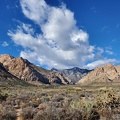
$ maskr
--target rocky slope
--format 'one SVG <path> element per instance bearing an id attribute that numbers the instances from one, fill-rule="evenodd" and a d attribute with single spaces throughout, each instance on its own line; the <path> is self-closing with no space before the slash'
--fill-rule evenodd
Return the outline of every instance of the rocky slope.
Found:
<path id="1" fill-rule="evenodd" d="M 6 80 L 14 79 L 14 78 L 3 66 L 1 62 L 0 64 L 0 80 L 4 79 L 4 80 L 8 79 Z"/>
<path id="2" fill-rule="evenodd" d="M 2 54 L 4 55 L 0 55 L 0 61 L 7 70 L 9 72 L 13 75 L 22 80 L 24 80 L 30 83 L 38 83 L 36 84 L 41 83 L 50 84 L 54 83 L 63 84 L 70 84 L 71 82 L 70 80 L 64 77 L 59 73 L 55 72 L 52 72 L 48 70 L 42 68 L 34 65 L 34 64 L 31 63 L 27 60 L 20 57 L 21 58 L 15 58 L 7 54 Z"/>
<path id="3" fill-rule="evenodd" d="M 84 77 L 80 80 L 79 79 L 78 84 L 87 84 L 101 82 L 105 82 L 103 83 L 107 82 L 105 83 L 110 82 L 120 82 L 120 66 L 115 67 L 115 66 L 111 64 L 106 64 L 108 65 L 98 67 L 94 70 L 89 73 Z"/>
<path id="4" fill-rule="evenodd" d="M 58 72 L 62 74 L 63 74 L 64 77 L 68 77 L 73 83 L 79 82 L 77 81 L 80 80 L 82 78 L 92 70 L 83 69 L 77 68 L 79 67 L 73 67 L 75 68 L 67 69 L 59 70 L 54 68 L 50 70 L 53 71 Z"/>
<path id="5" fill-rule="evenodd" d="M 19 79 L 8 72 L 4 67 L 2 63 L 0 63 L 0 86 L 7 86 L 8 88 L 9 85 L 13 85 L 11 86 L 16 85 L 30 85 L 25 82 Z"/>

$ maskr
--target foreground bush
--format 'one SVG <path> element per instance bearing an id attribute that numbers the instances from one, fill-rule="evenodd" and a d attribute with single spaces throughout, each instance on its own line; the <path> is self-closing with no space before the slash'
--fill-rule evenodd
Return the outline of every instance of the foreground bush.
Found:
<path id="1" fill-rule="evenodd" d="M 0 112 L 0 120 L 16 120 L 17 119 L 17 115 L 15 109 L 6 107 L 5 107 L 1 109 Z"/>

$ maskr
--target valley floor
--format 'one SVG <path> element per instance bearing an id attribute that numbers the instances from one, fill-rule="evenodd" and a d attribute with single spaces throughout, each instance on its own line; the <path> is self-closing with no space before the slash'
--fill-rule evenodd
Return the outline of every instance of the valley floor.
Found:
<path id="1" fill-rule="evenodd" d="M 31 86 L 25 87 L 21 86 L 9 87 L 0 87 L 0 120 L 120 120 L 120 89 L 119 91 L 120 85 L 118 84 L 108 84 L 107 86 L 103 83 L 99 84 L 93 84 L 90 86 L 83 86 L 75 85 L 65 86 L 55 85 L 49 86 L 51 85 Z"/>

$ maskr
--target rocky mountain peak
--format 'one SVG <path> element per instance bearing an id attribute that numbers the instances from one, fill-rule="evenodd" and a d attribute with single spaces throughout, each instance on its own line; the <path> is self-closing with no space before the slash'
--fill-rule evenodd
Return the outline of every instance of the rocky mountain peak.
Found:
<path id="1" fill-rule="evenodd" d="M 89 73 L 84 77 L 80 80 L 77 82 L 80 84 L 89 84 L 95 82 L 107 82 L 105 81 L 110 82 L 117 82 L 115 81 L 120 82 L 120 80 L 118 79 L 120 79 L 118 70 L 117 70 L 115 66 L 111 64 L 106 64 L 108 65 L 98 67 L 94 70 Z"/>
<path id="2" fill-rule="evenodd" d="M 2 54 L 1 56 L 0 54 L 0 59 L 1 63 L 6 63 L 4 62 L 9 61 L 14 58 L 14 57 L 8 54 Z"/>
<path id="3" fill-rule="evenodd" d="M 55 72 L 58 71 L 57 69 L 53 68 L 50 70 Z"/>
<path id="4" fill-rule="evenodd" d="M 79 80 L 84 76 L 90 72 L 92 70 L 83 69 L 77 68 L 79 67 L 73 67 L 75 68 L 65 69 L 58 69 L 52 68 L 51 71 L 58 72 L 62 74 L 63 76 L 68 78 L 74 83 L 75 83 Z"/>
<path id="5" fill-rule="evenodd" d="M 5 58 L 15 58 L 9 54 L 1 54 L 0 57 Z"/>

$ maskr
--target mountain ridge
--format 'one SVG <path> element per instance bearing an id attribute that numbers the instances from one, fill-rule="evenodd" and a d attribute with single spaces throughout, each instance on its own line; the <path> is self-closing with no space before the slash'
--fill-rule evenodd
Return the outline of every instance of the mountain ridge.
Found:
<path id="1" fill-rule="evenodd" d="M 3 54 L 1 55 L 0 56 L 0 68 L 1 74 L 0 78 L 2 79 L 3 76 L 3 79 L 6 75 L 6 74 L 8 75 L 7 79 L 11 79 L 10 75 L 11 76 L 16 80 L 17 79 L 22 80 L 29 83 L 36 84 L 61 84 L 65 85 L 74 84 L 88 84 L 102 82 L 107 84 L 109 82 L 120 82 L 120 66 L 115 66 L 111 64 L 107 64 L 103 66 L 100 66 L 93 70 L 81 69 L 77 67 L 72 68 L 68 69 L 56 69 L 54 68 L 50 70 L 47 70 L 41 67 L 37 66 L 30 62 L 26 59 L 21 58 L 23 57 L 16 58 L 8 54 Z"/>
<path id="2" fill-rule="evenodd" d="M 9 72 L 15 76 L 20 79 L 31 83 L 32 81 L 32 83 L 37 82 L 41 84 L 43 83 L 46 84 L 51 84 L 55 83 L 62 84 L 70 84 L 73 82 L 67 78 L 63 77 L 60 73 L 52 72 L 49 70 L 47 70 L 43 68 L 37 66 L 31 63 L 27 60 L 22 58 L 23 57 L 15 58 L 13 56 L 6 54 L 2 54 L 4 55 L 0 55 L 0 61 L 6 69 Z"/>
<path id="3" fill-rule="evenodd" d="M 8 87 L 9 86 L 20 85 L 24 86 L 29 85 L 31 84 L 26 83 L 26 82 L 19 79 L 15 76 L 8 72 L 5 68 L 1 62 L 0 64 L 0 86 L 4 86 Z"/>
<path id="4" fill-rule="evenodd" d="M 107 84 L 109 82 L 120 82 L 120 66 L 115 66 L 111 64 L 106 64 L 106 65 L 98 67 L 94 70 L 89 73 L 80 80 L 79 80 L 77 84 L 82 84 L 80 85 L 84 84 L 88 84 L 98 82 L 96 83 L 100 82 L 103 82 Z"/>
<path id="5" fill-rule="evenodd" d="M 59 73 L 63 74 L 64 77 L 67 77 L 74 83 L 78 82 L 79 79 L 80 81 L 80 79 L 91 71 L 93 70 L 82 69 L 77 67 L 72 67 L 74 68 L 66 69 L 60 69 L 52 68 L 51 71 L 57 72 L 61 72 Z"/>

